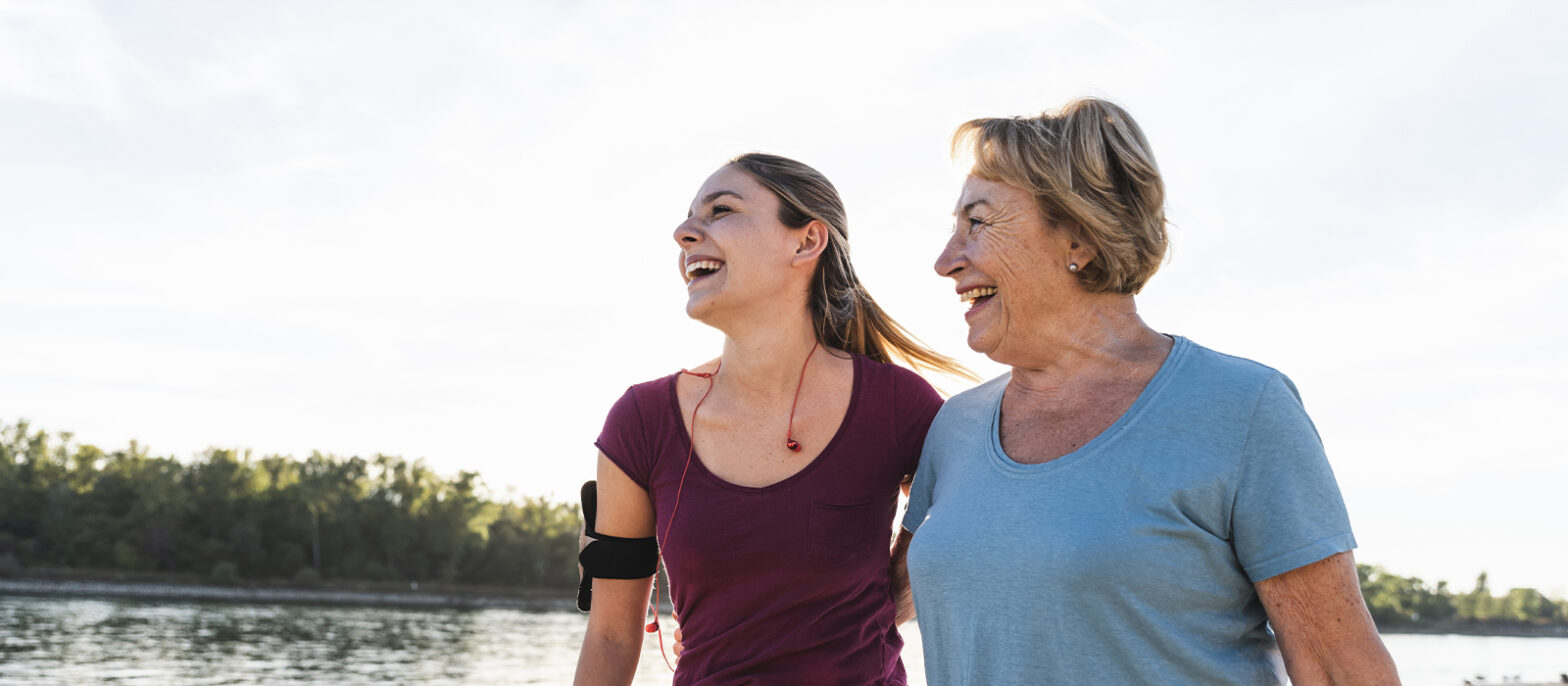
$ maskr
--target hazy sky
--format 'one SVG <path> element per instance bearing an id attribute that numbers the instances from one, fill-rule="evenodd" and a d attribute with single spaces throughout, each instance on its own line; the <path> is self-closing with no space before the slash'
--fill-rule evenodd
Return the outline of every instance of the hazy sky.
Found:
<path id="1" fill-rule="evenodd" d="M 1568 3 L 1108 4 L 991 3 L 85 3 L 0 1 L 0 414 L 113 450 L 136 438 L 158 453 L 190 458 L 211 445 L 267 453 L 419 456 L 443 474 L 477 469 L 495 493 L 570 498 L 593 470 L 593 442 L 609 404 L 629 385 L 717 355 L 718 334 L 685 319 L 671 235 L 701 181 L 730 156 L 755 149 L 793 156 L 824 170 L 846 197 L 857 268 L 881 304 L 926 341 L 992 376 L 1002 369 L 966 350 L 960 304 L 930 266 L 945 239 L 963 170 L 947 157 L 948 135 L 967 118 L 1034 113 L 1088 93 L 1122 102 L 1144 126 L 1167 179 L 1174 254 L 1138 301 L 1153 327 L 1280 368 L 1295 380 L 1323 436 L 1355 522 L 1360 561 L 1465 587 L 1485 568 L 1497 589 L 1520 584 L 1568 594 L 1568 462 L 1556 429 L 1564 424 L 1567 217 Z"/>

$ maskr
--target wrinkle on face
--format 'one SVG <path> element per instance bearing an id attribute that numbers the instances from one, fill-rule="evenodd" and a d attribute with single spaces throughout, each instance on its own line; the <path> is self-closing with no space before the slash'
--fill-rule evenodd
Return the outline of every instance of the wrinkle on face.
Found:
<path id="1" fill-rule="evenodd" d="M 1009 342 L 1015 330 L 1028 330 L 1049 311 L 1049 286 L 1042 282 L 1053 259 L 1055 233 L 1042 216 L 1033 198 L 1026 192 L 1002 183 L 971 177 L 966 183 L 958 207 L 955 230 L 962 233 L 962 252 L 969 267 L 999 288 L 999 311 L 987 316 L 995 330 L 982 332 L 984 348 L 977 351 L 989 353 Z"/>

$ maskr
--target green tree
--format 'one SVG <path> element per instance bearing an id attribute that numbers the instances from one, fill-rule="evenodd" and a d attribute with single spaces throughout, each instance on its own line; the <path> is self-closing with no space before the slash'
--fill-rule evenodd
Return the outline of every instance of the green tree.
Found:
<path id="1" fill-rule="evenodd" d="M 43 564 L 91 568 L 192 573 L 227 582 L 256 577 L 293 578 L 309 571 L 311 578 L 440 580 L 515 586 L 546 585 L 568 588 L 576 583 L 576 538 L 581 519 L 576 505 L 533 498 L 498 503 L 486 496 L 482 477 L 471 471 L 443 479 L 421 461 L 380 454 L 369 460 L 312 453 L 305 461 L 276 455 L 253 459 L 248 452 L 211 448 L 189 462 L 154 455 L 133 440 L 127 448 L 107 453 L 95 446 L 74 444 L 70 433 L 49 434 L 20 422 L 0 425 L 0 554 L 23 566 Z"/>

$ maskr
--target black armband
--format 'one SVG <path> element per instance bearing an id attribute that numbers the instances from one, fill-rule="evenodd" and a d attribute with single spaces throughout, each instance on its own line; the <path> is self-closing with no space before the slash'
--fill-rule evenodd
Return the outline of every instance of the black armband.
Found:
<path id="1" fill-rule="evenodd" d="M 577 599 L 578 610 L 585 612 L 591 610 L 592 578 L 617 579 L 638 579 L 650 577 L 657 571 L 658 547 L 655 537 L 627 538 L 600 534 L 595 530 L 596 512 L 596 481 L 587 481 L 581 489 L 581 501 L 585 527 L 584 532 L 591 540 L 580 552 L 578 557 L 582 570 Z"/>

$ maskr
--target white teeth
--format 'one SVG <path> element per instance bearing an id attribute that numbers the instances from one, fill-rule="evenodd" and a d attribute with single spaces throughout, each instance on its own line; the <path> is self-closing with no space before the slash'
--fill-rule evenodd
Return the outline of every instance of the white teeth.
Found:
<path id="1" fill-rule="evenodd" d="M 693 275 L 696 271 L 704 269 L 711 271 L 716 271 L 722 266 L 721 262 L 709 260 L 705 260 L 687 264 L 685 269 L 688 276 Z"/>
<path id="2" fill-rule="evenodd" d="M 962 302 L 969 302 L 981 297 L 989 296 L 993 295 L 997 292 L 997 288 L 993 287 L 979 287 L 964 292 L 959 295 Z"/>

